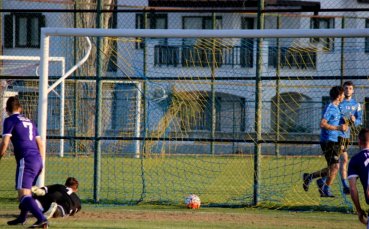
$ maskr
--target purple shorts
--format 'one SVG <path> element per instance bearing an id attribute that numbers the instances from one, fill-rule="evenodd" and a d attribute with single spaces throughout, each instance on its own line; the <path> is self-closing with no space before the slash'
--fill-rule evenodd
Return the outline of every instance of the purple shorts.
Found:
<path id="1" fill-rule="evenodd" d="M 40 156 L 29 156 L 24 158 L 23 158 L 17 162 L 15 189 L 17 190 L 22 189 L 31 189 L 34 184 L 35 186 L 38 177 L 40 174 L 42 170 L 43 166 L 42 160 Z"/>

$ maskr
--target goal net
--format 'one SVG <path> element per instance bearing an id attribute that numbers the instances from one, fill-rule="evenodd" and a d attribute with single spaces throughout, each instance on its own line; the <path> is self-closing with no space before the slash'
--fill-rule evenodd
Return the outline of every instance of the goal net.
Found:
<path id="1" fill-rule="evenodd" d="M 88 36 L 92 39 L 93 51 L 86 64 L 78 68 L 76 76 L 66 79 L 66 102 L 69 112 L 64 119 L 74 123 L 72 128 L 65 127 L 64 135 L 59 137 L 66 138 L 64 158 L 59 157 L 47 150 L 46 181 L 52 183 L 71 175 L 79 178 L 81 185 L 80 195 L 86 199 L 94 199 L 104 203 L 134 203 L 143 202 L 182 205 L 185 197 L 192 193 L 200 197 L 205 206 L 236 206 L 256 204 L 273 208 L 338 209 L 351 209 L 351 201 L 343 194 L 339 177 L 331 187 L 337 198 L 321 198 L 314 183 L 307 193 L 302 188 L 302 174 L 324 168 L 326 163 L 319 144 L 321 111 L 329 101 L 329 89 L 351 79 L 355 86 L 355 98 L 365 108 L 367 99 L 365 92 L 369 89 L 367 74 L 369 63 L 364 49 L 369 31 L 364 29 L 280 30 L 130 30 L 45 28 L 43 32 L 43 49 L 40 76 L 41 83 L 46 89 L 50 67 L 46 61 L 63 39 L 78 39 L 83 36 Z M 42 136 L 50 135 L 45 124 L 47 119 L 48 126 L 53 107 L 43 105 L 39 111 L 45 123 L 39 125 Z M 357 151 L 355 132 L 353 128 L 350 149 L 351 155 Z M 48 96 L 41 89 L 39 102 L 46 101 Z M 368 124 L 364 113 L 363 126 Z"/>

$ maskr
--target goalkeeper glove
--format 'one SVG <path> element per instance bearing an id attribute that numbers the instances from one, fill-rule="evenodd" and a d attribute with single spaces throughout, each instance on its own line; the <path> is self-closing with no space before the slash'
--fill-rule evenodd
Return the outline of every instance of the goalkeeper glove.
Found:
<path id="1" fill-rule="evenodd" d="M 32 194 L 36 196 L 44 196 L 46 193 L 47 192 L 43 189 L 36 186 L 33 186 L 31 189 Z"/>

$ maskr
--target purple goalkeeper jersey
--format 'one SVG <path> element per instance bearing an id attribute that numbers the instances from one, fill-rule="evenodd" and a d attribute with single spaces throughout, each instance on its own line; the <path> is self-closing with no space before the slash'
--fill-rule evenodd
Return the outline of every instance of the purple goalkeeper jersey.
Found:
<path id="1" fill-rule="evenodd" d="M 10 136 L 14 149 L 14 154 L 17 162 L 23 158 L 31 156 L 32 157 L 36 156 L 37 157 L 41 157 L 36 140 L 36 136 L 39 136 L 37 129 L 33 122 L 29 119 L 19 113 L 15 113 L 8 117 L 4 120 L 3 131 L 3 136 Z"/>

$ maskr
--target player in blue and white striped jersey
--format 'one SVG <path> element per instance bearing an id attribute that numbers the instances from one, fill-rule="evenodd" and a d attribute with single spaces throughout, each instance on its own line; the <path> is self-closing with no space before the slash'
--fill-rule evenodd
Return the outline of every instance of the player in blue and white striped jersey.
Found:
<path id="1" fill-rule="evenodd" d="M 361 151 L 352 157 L 349 164 L 348 169 L 348 177 L 350 189 L 350 194 L 358 215 L 359 220 L 364 224 L 367 225 L 366 212 L 361 208 L 360 199 L 358 194 L 357 185 L 357 179 L 359 178 L 361 182 L 363 188 L 365 199 L 367 204 L 369 204 L 369 189 L 368 185 L 369 161 L 369 128 L 364 128 L 359 132 L 358 141 Z"/>
<path id="2" fill-rule="evenodd" d="M 343 85 L 344 90 L 345 98 L 339 105 L 342 115 L 346 122 L 349 126 L 348 131 L 341 133 L 339 140 L 341 147 L 342 152 L 340 158 L 341 163 L 340 170 L 341 176 L 341 180 L 343 187 L 343 193 L 349 194 L 349 188 L 346 180 L 347 178 L 348 151 L 348 146 L 350 142 L 351 129 L 358 127 L 362 124 L 362 112 L 361 105 L 352 97 L 354 92 L 354 85 L 352 81 L 346 81 Z"/>

